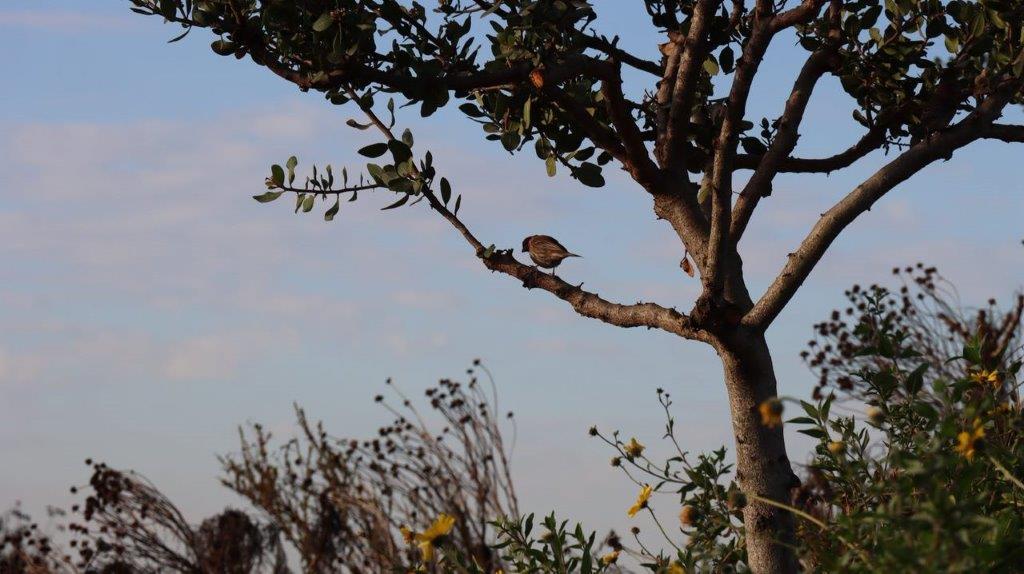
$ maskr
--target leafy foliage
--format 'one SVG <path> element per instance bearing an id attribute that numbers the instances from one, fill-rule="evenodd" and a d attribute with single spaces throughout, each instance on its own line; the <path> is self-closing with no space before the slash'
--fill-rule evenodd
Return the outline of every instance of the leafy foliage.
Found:
<path id="1" fill-rule="evenodd" d="M 317 91 L 335 105 L 354 104 L 366 118 L 347 122 L 354 129 L 376 128 L 384 140 L 359 150 L 373 160 L 357 183 L 334 184 L 330 168 L 294 187 L 294 165 L 273 166 L 260 202 L 271 202 L 286 192 L 296 194 L 295 211 L 311 212 L 317 201 L 330 202 L 323 216 L 331 221 L 340 213 L 342 195 L 354 200 L 359 190 L 386 190 L 393 194 L 385 210 L 425 202 L 467 241 L 484 266 L 556 295 L 582 315 L 623 327 L 646 326 L 713 345 L 728 365 L 730 401 L 737 406 L 777 394 L 764 334 L 844 228 L 907 178 L 980 139 L 1024 142 L 1024 126 L 996 123 L 1024 95 L 1024 4 L 1019 0 L 806 0 L 800 1 L 642 0 L 651 25 L 650 54 L 658 46 L 657 62 L 635 55 L 594 30 L 608 15 L 588 0 L 369 0 L 131 0 L 135 12 L 159 16 L 184 31 L 205 27 L 218 37 L 211 46 L 217 54 L 248 58 L 305 91 Z M 425 118 L 448 106 L 480 125 L 485 137 L 513 155 L 530 146 L 550 176 L 563 168 L 584 186 L 602 187 L 609 166 L 623 170 L 653 201 L 655 216 L 670 223 L 682 243 L 684 273 L 701 276 L 701 291 L 688 314 L 655 303 L 617 304 L 556 278 L 547 278 L 515 259 L 511 250 L 485 246 L 458 217 L 462 196 L 452 197 L 452 185 L 437 175 L 430 151 L 414 150 L 412 133 L 396 134 L 395 108 L 414 107 Z M 760 201 L 772 194 L 774 181 L 781 173 L 827 173 L 847 167 L 879 150 L 895 154 L 823 214 L 762 295 L 754 300 L 744 278 L 739 244 Z M 792 475 L 781 431 L 772 419 L 771 432 L 757 432 L 757 411 L 733 412 L 737 439 L 748 441 L 736 469 L 761 486 L 744 515 L 766 526 L 748 530 L 749 557 L 755 570 L 793 570 L 796 565 L 789 547 L 790 522 L 781 508 Z M 836 77 L 850 99 L 850 113 L 866 132 L 848 148 L 825 159 L 794 156 L 811 93 L 826 76 Z M 754 82 L 773 42 L 794 42 L 808 52 L 777 117 L 751 117 L 747 109 Z M 741 170 L 753 171 L 749 178 L 734 177 Z"/>

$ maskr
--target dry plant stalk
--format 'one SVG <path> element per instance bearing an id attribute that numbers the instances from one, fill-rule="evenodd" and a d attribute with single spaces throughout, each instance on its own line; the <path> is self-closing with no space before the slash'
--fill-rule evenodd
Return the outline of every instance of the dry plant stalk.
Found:
<path id="1" fill-rule="evenodd" d="M 501 433 L 497 395 L 490 373 L 476 361 L 466 384 L 445 379 L 426 391 L 431 409 L 444 425 L 439 434 L 406 396 L 392 386 L 402 405 L 394 407 L 380 395 L 375 400 L 395 416 L 391 424 L 380 428 L 376 439 L 349 440 L 330 437 L 321 423 L 312 424 L 302 409 L 296 408 L 301 435 L 275 448 L 271 444 L 271 434 L 258 424 L 240 432 L 242 447 L 240 454 L 222 458 L 226 474 L 222 482 L 264 512 L 299 553 L 306 572 L 387 572 L 406 569 L 418 563 L 417 549 L 402 538 L 401 527 L 421 532 L 442 512 L 456 517 L 456 526 L 448 538 L 455 547 L 468 550 L 479 564 L 488 570 L 498 567 L 498 559 L 489 545 L 493 541 L 489 522 L 497 517 L 519 515 L 509 467 L 509 453 Z M 485 373 L 490 389 L 485 391 L 476 375 L 477 368 Z M 502 417 L 511 420 L 512 412 Z"/>
<path id="2" fill-rule="evenodd" d="M 960 354 L 966 345 L 975 337 L 980 343 L 981 365 L 988 369 L 997 369 L 1019 359 L 1024 349 L 1024 325 L 1021 320 L 1024 313 L 1024 293 L 1017 293 L 1009 306 L 1002 307 L 990 298 L 984 308 L 968 308 L 963 305 L 954 286 L 939 274 L 936 268 L 919 264 L 893 269 L 893 274 L 901 278 L 903 284 L 896 293 L 876 284 L 865 288 L 855 285 L 844 293 L 850 305 L 842 311 L 833 310 L 829 319 L 815 325 L 815 335 L 801 355 L 820 380 L 813 394 L 819 399 L 825 386 L 834 385 L 844 390 L 852 389 L 851 377 L 864 367 L 884 368 L 889 361 L 865 350 L 878 344 L 875 335 L 882 330 L 882 323 L 889 323 L 892 331 L 901 333 L 912 348 L 921 355 L 911 359 L 928 363 L 932 374 L 947 379 L 963 378 L 965 362 L 948 360 Z M 873 304 L 882 312 L 875 314 L 867 312 Z"/>

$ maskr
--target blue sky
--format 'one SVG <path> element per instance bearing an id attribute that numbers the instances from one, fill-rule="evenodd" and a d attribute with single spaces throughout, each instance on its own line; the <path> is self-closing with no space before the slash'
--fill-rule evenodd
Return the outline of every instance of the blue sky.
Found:
<path id="1" fill-rule="evenodd" d="M 6 0 L 0 10 L 0 72 L 6 80 L 0 94 L 0 384 L 0 504 L 21 499 L 30 510 L 67 502 L 67 485 L 87 478 L 82 461 L 88 455 L 148 475 L 195 519 L 235 500 L 217 484 L 216 454 L 234 450 L 236 424 L 257 420 L 287 437 L 295 401 L 339 435 L 365 436 L 388 418 L 371 403 L 387 376 L 414 395 L 441 376 L 458 377 L 474 357 L 482 357 L 497 376 L 504 402 L 518 413 L 519 440 L 513 463 L 524 508 L 544 512 L 552 508 L 598 529 L 624 527 L 633 487 L 606 465 L 610 454 L 585 433 L 592 423 L 655 443 L 662 427 L 654 389 L 670 390 L 686 447 L 696 451 L 731 443 L 719 365 L 710 349 L 655 332 L 622 330 L 577 317 L 559 301 L 483 270 L 456 235 L 423 206 L 380 213 L 388 198 L 370 196 L 345 208 L 331 225 L 315 214 L 296 217 L 286 205 L 254 203 L 269 165 L 296 153 L 302 163 L 363 164 L 353 152 L 373 138 L 343 125 L 354 114 L 290 87 L 247 61 L 217 57 L 202 32 L 168 47 L 173 30 L 156 19 L 132 15 L 124 2 Z M 797 356 L 813 324 L 841 302 L 841 292 L 852 282 L 888 281 L 891 267 L 921 260 L 940 266 L 968 302 L 1009 294 L 1022 282 L 1024 193 L 1015 166 L 1023 148 L 983 142 L 903 185 L 845 233 L 769 333 L 783 393 L 805 397 L 814 383 Z M 462 213 L 484 242 L 513 247 L 528 233 L 551 233 L 586 258 L 565 264 L 560 273 L 618 301 L 653 300 L 688 309 L 698 285 L 679 271 L 680 248 L 669 226 L 654 221 L 648 198 L 615 172 L 603 190 L 584 189 L 565 177 L 549 179 L 529 152 L 521 162 L 482 140 L 476 126 L 447 113 L 426 124 L 413 114 L 401 118 L 465 197 Z M 878 155 L 842 175 L 782 178 L 756 215 L 742 248 L 753 291 L 761 291 L 818 216 L 884 160 Z M 816 92 L 799 148 L 801 155 L 822 156 L 844 148 L 858 136 L 845 98 L 832 81 Z M 797 64 L 797 51 L 781 42 L 754 87 L 753 114 L 777 116 Z M 603 1 L 625 43 L 649 55 L 658 40 L 646 38 L 639 15 Z M 800 461 L 807 443 L 795 442 L 791 458 Z"/>

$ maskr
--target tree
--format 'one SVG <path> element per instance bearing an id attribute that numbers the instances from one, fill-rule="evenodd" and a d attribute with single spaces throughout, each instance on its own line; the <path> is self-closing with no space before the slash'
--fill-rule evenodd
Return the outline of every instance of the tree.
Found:
<path id="1" fill-rule="evenodd" d="M 388 208 L 425 203 L 460 232 L 485 267 L 566 301 L 578 314 L 618 326 L 654 328 L 711 345 L 722 359 L 736 445 L 737 476 L 753 502 L 743 509 L 750 565 L 757 573 L 794 571 L 792 515 L 760 500 L 785 501 L 798 482 L 789 465 L 781 428 L 763 426 L 757 408 L 776 396 L 776 379 L 764 334 L 842 230 L 881 198 L 919 171 L 979 139 L 1024 142 L 1024 126 L 996 123 L 1008 106 L 1020 104 L 1024 49 L 1020 41 L 1024 3 L 1014 0 L 977 2 L 924 0 L 806 0 L 791 6 L 784 1 L 643 0 L 661 56 L 656 62 L 628 52 L 591 28 L 600 15 L 588 0 L 435 0 L 430 8 L 410 0 L 132 0 L 134 12 L 160 16 L 184 29 L 207 28 L 220 37 L 211 46 L 218 55 L 246 57 L 303 90 L 321 92 L 334 104 L 352 104 L 364 111 L 369 123 L 349 122 L 354 129 L 378 129 L 386 141 L 359 150 L 364 156 L 389 158 L 367 166 L 368 176 L 353 179 L 323 169 L 295 185 L 297 159 L 272 168 L 262 203 L 294 193 L 297 211 L 311 212 L 318 198 L 329 204 L 324 218 L 333 220 L 342 198 L 355 199 L 361 190 L 390 190 L 397 198 Z M 688 313 L 654 303 L 619 304 L 518 261 L 511 251 L 485 245 L 457 215 L 463 199 L 438 172 L 429 151 L 416 158 L 410 131 L 395 135 L 394 103 L 417 106 L 424 118 L 451 104 L 514 154 L 531 142 L 550 174 L 561 166 L 583 185 L 601 187 L 607 166 L 620 167 L 652 201 L 655 215 L 670 224 L 682 243 L 684 271 L 699 272 L 703 291 Z M 745 283 L 739 244 L 760 201 L 771 195 L 773 179 L 784 173 L 827 174 L 850 166 L 879 149 L 889 154 L 877 170 L 825 211 L 764 293 L 753 297 Z M 865 133 L 845 151 L 829 157 L 811 158 L 794 155 L 805 112 L 815 86 L 826 76 L 837 76 Z M 751 85 L 773 40 L 794 39 L 808 52 L 779 117 L 756 125 L 746 116 Z M 624 77 L 648 80 L 624 90 Z"/>

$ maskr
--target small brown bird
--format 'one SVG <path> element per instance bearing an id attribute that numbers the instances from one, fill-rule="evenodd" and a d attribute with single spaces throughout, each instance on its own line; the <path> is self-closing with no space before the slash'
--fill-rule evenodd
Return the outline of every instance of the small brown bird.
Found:
<path id="1" fill-rule="evenodd" d="M 554 275 L 554 269 L 565 259 L 569 257 L 581 257 L 578 255 L 570 252 L 554 238 L 546 235 L 533 235 L 523 239 L 522 251 L 528 253 L 535 264 L 539 267 L 551 269 Z"/>

